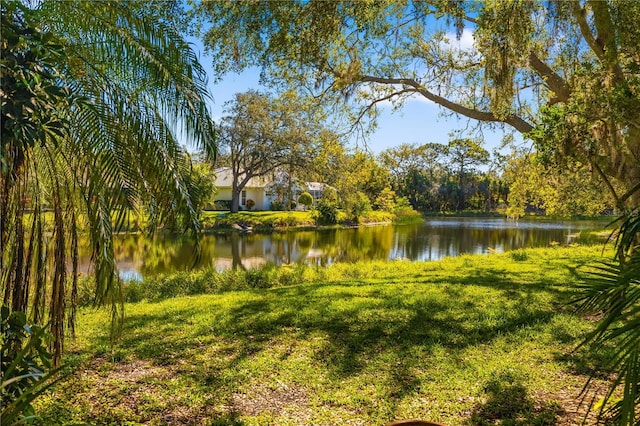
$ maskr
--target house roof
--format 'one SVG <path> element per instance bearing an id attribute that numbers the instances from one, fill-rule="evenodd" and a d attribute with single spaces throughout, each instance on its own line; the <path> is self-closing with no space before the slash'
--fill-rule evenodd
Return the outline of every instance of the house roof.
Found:
<path id="1" fill-rule="evenodd" d="M 308 188 L 308 190 L 313 191 L 323 191 L 329 185 L 319 182 L 306 182 L 306 184 Z"/>
<path id="2" fill-rule="evenodd" d="M 232 171 L 230 167 L 224 167 L 214 170 L 216 178 L 214 183 L 216 187 L 231 187 L 233 182 L 233 175 Z M 255 177 L 251 178 L 245 186 L 245 188 L 263 188 L 269 184 L 263 177 Z"/>
<path id="3" fill-rule="evenodd" d="M 215 170 L 214 171 L 216 178 L 214 183 L 216 187 L 220 188 L 231 187 L 233 180 L 233 175 L 231 167 L 223 167 Z M 266 177 L 257 177 L 251 178 L 244 188 L 266 188 L 271 186 L 276 182 Z M 319 182 L 298 182 L 294 179 L 293 184 L 302 189 L 305 189 L 309 191 L 324 191 L 329 185 Z"/>

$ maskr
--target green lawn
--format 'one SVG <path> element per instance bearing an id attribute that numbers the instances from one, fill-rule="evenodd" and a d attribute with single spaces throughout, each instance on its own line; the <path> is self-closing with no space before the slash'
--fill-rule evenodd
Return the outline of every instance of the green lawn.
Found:
<path id="1" fill-rule="evenodd" d="M 230 229 L 233 224 L 240 224 L 251 227 L 256 231 L 272 231 L 275 229 L 282 229 L 298 227 L 316 227 L 316 222 L 312 211 L 243 211 L 236 213 L 207 211 L 202 213 L 202 221 L 205 229 L 214 229 L 221 230 Z M 383 222 L 390 223 L 396 220 L 396 215 L 387 212 L 379 211 L 369 211 L 359 218 L 360 224 L 379 223 Z M 338 225 L 352 225 L 351 221 L 347 220 L 346 214 L 340 210 L 338 213 Z M 417 213 L 411 217 L 414 221 L 421 221 L 422 217 Z"/>
<path id="2" fill-rule="evenodd" d="M 602 247 L 581 247 L 522 250 L 505 254 L 448 258 L 438 262 L 412 263 L 399 261 L 337 265 L 324 269 L 307 268 L 304 284 L 185 297 L 126 305 L 127 318 L 119 343 L 111 349 L 108 338 L 109 313 L 87 309 L 79 313 L 77 341 L 68 344 L 69 360 L 76 372 L 37 402 L 42 424 L 80 423 L 99 424 L 335 425 L 382 425 L 394 419 L 421 418 L 453 425 L 468 424 L 543 425 L 580 423 L 584 410 L 578 397 L 595 355 L 573 349 L 593 323 L 575 315 L 566 304 L 575 295 L 573 288 L 587 264 L 602 257 Z"/>
<path id="3" fill-rule="evenodd" d="M 245 226 L 250 226 L 258 230 L 272 230 L 278 228 L 309 226 L 315 226 L 311 211 L 244 211 L 236 213 L 207 211 L 202 213 L 202 220 L 204 228 L 229 229 L 234 224 L 241 224 Z"/>

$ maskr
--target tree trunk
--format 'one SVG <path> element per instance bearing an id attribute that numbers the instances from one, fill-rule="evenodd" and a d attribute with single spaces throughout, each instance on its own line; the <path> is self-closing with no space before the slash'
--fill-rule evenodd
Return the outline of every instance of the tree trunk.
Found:
<path id="1" fill-rule="evenodd" d="M 292 187 L 292 168 L 293 168 L 291 164 L 289 164 L 288 178 L 287 195 L 287 202 L 286 211 L 290 211 L 291 209 L 292 204 L 293 200 Z"/>
<path id="2" fill-rule="evenodd" d="M 232 184 L 232 192 L 231 209 L 231 213 L 237 213 L 239 210 L 239 200 L 241 189 L 235 179 L 234 180 Z"/>

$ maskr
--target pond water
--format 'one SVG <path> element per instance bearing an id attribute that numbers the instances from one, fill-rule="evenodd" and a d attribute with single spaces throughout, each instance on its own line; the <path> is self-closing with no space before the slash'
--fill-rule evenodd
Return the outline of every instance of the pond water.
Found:
<path id="1" fill-rule="evenodd" d="M 322 266 L 337 262 L 355 262 L 361 260 L 390 260 L 398 258 L 427 261 L 467 253 L 478 253 L 501 252 L 522 248 L 547 246 L 551 244 L 594 243 L 600 240 L 589 231 L 602 230 L 607 223 L 591 221 L 514 221 L 498 218 L 434 218 L 419 224 L 363 227 L 354 229 L 339 229 L 263 234 L 204 235 L 201 239 L 201 256 L 194 266 L 194 242 L 189 237 L 159 236 L 150 241 L 141 235 L 124 235 L 117 238 L 115 247 L 117 264 L 124 279 L 134 279 L 196 268 L 210 267 L 220 270 L 258 267 L 269 263 L 277 265 L 293 263 L 302 263 Z M 81 262 L 84 272 L 88 271 L 89 260 L 87 256 Z"/>

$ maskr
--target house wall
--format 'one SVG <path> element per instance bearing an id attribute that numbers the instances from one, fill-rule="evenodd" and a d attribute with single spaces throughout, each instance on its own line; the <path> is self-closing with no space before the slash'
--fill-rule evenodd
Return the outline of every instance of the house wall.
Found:
<path id="1" fill-rule="evenodd" d="M 247 192 L 247 200 L 252 199 L 256 205 L 252 208 L 255 210 L 266 210 L 270 207 L 265 205 L 265 201 L 264 190 L 261 188 L 244 188 Z M 247 208 L 242 204 L 241 202 L 242 208 Z"/>
<path id="2" fill-rule="evenodd" d="M 246 200 L 252 199 L 255 203 L 253 210 L 269 210 L 271 200 L 264 194 L 264 190 L 261 188 L 249 188 L 245 187 L 246 195 Z M 232 200 L 232 192 L 231 188 L 219 188 L 215 196 L 215 201 L 222 200 Z M 242 209 L 246 209 L 246 205 L 242 203 L 242 193 L 239 200 Z"/>
<path id="3" fill-rule="evenodd" d="M 231 188 L 218 188 L 218 190 L 215 196 L 215 200 L 231 200 L 232 198 L 232 192 Z"/>

